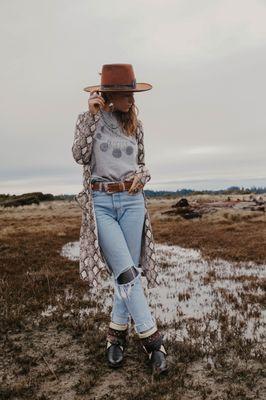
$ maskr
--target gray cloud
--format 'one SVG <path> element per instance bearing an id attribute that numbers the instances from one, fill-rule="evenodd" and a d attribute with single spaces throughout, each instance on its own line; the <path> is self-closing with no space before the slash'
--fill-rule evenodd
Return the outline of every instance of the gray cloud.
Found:
<path id="1" fill-rule="evenodd" d="M 48 191 L 73 193 L 79 190 L 82 170 L 72 158 L 71 151 L 75 123 L 78 113 L 87 109 L 87 94 L 81 90 L 87 85 L 98 83 L 102 63 L 127 62 L 133 64 L 138 82 L 152 82 L 153 88 L 150 92 L 134 94 L 145 130 L 146 162 L 152 172 L 152 180 L 146 187 L 166 187 L 168 181 L 184 182 L 184 186 L 197 182 L 204 188 L 210 186 L 210 180 L 226 186 L 232 183 L 257 181 L 266 183 L 265 139 L 266 117 L 264 106 L 266 55 L 266 3 L 261 1 L 230 0 L 158 1 L 151 2 L 137 0 L 128 4 L 121 0 L 96 2 L 61 0 L 48 0 L 44 2 L 36 0 L 1 1 L 0 19 L 1 23 L 1 126 L 0 175 L 1 192 L 25 192 L 45 185 Z"/>

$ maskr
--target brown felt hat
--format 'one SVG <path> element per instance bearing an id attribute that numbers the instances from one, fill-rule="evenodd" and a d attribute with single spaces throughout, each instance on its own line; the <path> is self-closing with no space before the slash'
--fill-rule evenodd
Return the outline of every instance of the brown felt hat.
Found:
<path id="1" fill-rule="evenodd" d="M 136 83 L 136 80 L 133 68 L 131 64 L 106 64 L 102 66 L 101 79 L 101 84 L 99 85 L 85 87 L 83 90 L 89 92 L 95 89 L 101 92 L 119 91 L 128 91 L 137 92 L 146 91 L 152 89 L 152 85 L 148 83 Z"/>

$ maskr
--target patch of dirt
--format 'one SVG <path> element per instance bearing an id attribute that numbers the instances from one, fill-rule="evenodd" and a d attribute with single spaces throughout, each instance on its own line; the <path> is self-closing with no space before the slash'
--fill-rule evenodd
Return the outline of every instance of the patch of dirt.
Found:
<path id="1" fill-rule="evenodd" d="M 189 336 L 181 342 L 173 337 L 181 323 L 180 307 L 176 308 L 176 321 L 169 324 L 158 323 L 158 327 L 166 332 L 173 332 L 173 336 L 166 337 L 165 344 L 169 354 L 170 371 L 166 379 L 157 379 L 152 376 L 145 354 L 141 351 L 135 334 L 132 330 L 123 368 L 115 371 L 107 366 L 105 358 L 105 337 L 110 318 L 111 309 L 104 310 L 100 301 L 101 296 L 110 296 L 111 292 L 99 292 L 97 303 L 79 277 L 78 263 L 59 256 L 64 244 L 78 240 L 81 220 L 81 209 L 73 202 L 57 201 L 44 204 L 18 207 L 11 209 L 0 210 L 0 257 L 1 269 L 0 292 L 1 303 L 0 314 L 1 323 L 0 330 L 0 399 L 65 400 L 71 399 L 176 400 L 200 399 L 209 400 L 261 400 L 266 397 L 265 376 L 265 355 L 262 344 L 242 337 L 242 328 L 225 314 L 221 303 L 217 302 L 217 316 L 222 328 L 222 339 L 218 341 L 216 332 L 207 319 L 189 319 L 185 322 Z M 177 200 L 156 199 L 148 202 L 156 242 L 174 244 L 187 248 L 201 249 L 203 255 L 215 260 L 217 256 L 234 261 L 251 260 L 258 263 L 266 261 L 265 244 L 266 230 L 265 217 L 258 215 L 253 218 L 242 218 L 223 213 L 205 216 L 200 220 L 182 220 L 172 217 L 161 219 L 159 214 Z M 250 279 L 245 281 L 250 306 L 264 307 L 260 292 L 251 294 L 252 288 L 263 287 L 261 282 Z M 204 285 L 215 285 L 215 274 L 210 271 L 202 277 Z M 234 306 L 238 306 L 235 297 L 222 290 L 221 295 Z M 178 304 L 189 300 L 189 290 L 178 296 Z M 90 311 L 81 317 L 80 311 L 85 309 Z M 66 296 L 66 289 L 71 292 L 73 296 Z M 41 314 L 49 307 L 51 312 Z M 162 270 L 168 267 L 161 262 Z M 238 313 L 244 312 L 240 307 Z"/>

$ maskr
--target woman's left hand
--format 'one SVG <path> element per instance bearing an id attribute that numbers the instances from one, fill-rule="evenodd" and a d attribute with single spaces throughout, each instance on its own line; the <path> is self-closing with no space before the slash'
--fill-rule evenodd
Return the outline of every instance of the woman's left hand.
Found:
<path id="1" fill-rule="evenodd" d="M 128 191 L 129 194 L 135 194 L 144 187 L 143 183 L 140 181 L 141 175 L 142 174 L 135 174 L 132 185 L 131 186 L 129 190 Z"/>

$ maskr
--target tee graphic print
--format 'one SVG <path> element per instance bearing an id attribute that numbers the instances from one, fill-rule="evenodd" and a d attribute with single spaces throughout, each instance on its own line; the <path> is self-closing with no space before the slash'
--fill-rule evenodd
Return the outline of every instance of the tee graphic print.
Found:
<path id="1" fill-rule="evenodd" d="M 137 139 L 133 136 L 128 136 L 121 130 L 120 126 L 116 129 L 111 129 L 110 126 L 118 127 L 118 123 L 115 117 L 109 115 L 110 113 L 102 111 L 104 115 L 104 121 L 103 118 L 99 121 L 96 132 L 93 139 L 93 146 L 91 162 L 92 180 L 118 181 L 123 180 L 124 176 L 130 172 L 134 172 L 137 167 Z"/>

